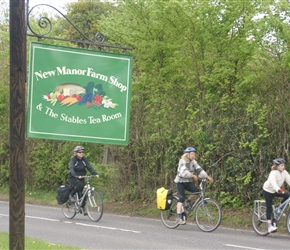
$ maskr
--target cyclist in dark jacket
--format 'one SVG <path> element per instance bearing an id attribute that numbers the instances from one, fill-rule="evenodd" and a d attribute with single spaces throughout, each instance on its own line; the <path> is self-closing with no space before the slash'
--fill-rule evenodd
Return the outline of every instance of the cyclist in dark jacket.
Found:
<path id="1" fill-rule="evenodd" d="M 74 149 L 74 156 L 71 158 L 70 163 L 70 169 L 68 175 L 68 180 L 74 187 L 70 195 L 70 199 L 75 202 L 75 198 L 74 196 L 77 192 L 81 192 L 83 190 L 85 183 L 83 178 L 81 177 L 86 175 L 87 171 L 87 169 L 90 173 L 98 178 L 99 176 L 95 170 L 93 168 L 89 162 L 85 156 L 84 158 L 84 147 L 80 146 L 76 146 Z"/>

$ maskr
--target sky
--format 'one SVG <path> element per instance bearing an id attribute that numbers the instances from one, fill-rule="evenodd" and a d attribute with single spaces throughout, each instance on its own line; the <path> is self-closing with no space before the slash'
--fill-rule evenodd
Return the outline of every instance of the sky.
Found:
<path id="1" fill-rule="evenodd" d="M 78 2 L 78 0 L 29 0 L 29 10 L 30 9 L 34 6 L 40 4 L 48 4 L 56 8 L 60 11 L 65 14 L 65 13 L 64 7 L 67 3 Z"/>

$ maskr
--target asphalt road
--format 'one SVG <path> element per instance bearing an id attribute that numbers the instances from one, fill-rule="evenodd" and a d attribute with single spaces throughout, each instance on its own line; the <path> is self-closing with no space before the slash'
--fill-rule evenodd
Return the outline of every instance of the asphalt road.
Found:
<path id="1" fill-rule="evenodd" d="M 232 249 L 247 249 L 251 250 L 274 249 L 290 249 L 290 236 L 277 233 L 264 237 L 258 236 L 252 231 L 237 230 L 220 227 L 215 231 L 210 233 L 206 233 L 199 230 L 196 224 L 180 226 L 175 229 L 167 229 L 160 220 L 114 215 L 105 213 L 99 222 L 92 222 L 89 218 L 79 214 L 72 220 L 66 219 L 62 214 L 60 208 L 31 205 L 25 205 L 25 235 L 34 238 L 41 239 L 52 244 L 60 244 L 79 247 L 83 249 L 221 249 L 225 250 Z M 9 232 L 9 203 L 0 201 L 0 232 Z"/>

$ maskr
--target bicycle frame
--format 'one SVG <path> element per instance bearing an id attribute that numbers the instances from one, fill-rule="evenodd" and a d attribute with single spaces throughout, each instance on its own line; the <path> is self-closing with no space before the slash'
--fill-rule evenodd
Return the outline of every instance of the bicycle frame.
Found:
<path id="1" fill-rule="evenodd" d="M 188 212 L 187 213 L 185 208 L 184 205 L 186 203 L 183 203 L 183 208 L 184 212 L 186 212 L 187 216 L 194 210 L 198 203 L 202 200 L 204 204 L 205 197 L 204 199 L 205 195 L 205 191 L 203 187 L 207 181 L 208 180 L 202 179 L 201 180 L 201 181 L 199 185 L 200 189 L 200 191 L 198 192 L 190 193 L 189 196 L 192 195 L 199 195 L 199 196 L 196 200 L 192 206 L 191 204 L 191 206 Z"/>
<path id="2" fill-rule="evenodd" d="M 257 216 L 259 216 L 259 219 L 263 222 L 267 222 L 266 216 L 265 213 L 263 218 L 261 218 L 262 216 L 261 217 L 262 211 L 262 207 L 266 207 L 265 202 L 265 200 L 255 200 L 254 203 L 254 211 Z"/>
<path id="3" fill-rule="evenodd" d="M 281 204 L 280 205 L 276 207 L 273 205 L 274 220 L 275 218 L 278 221 L 280 221 L 281 217 L 282 217 L 284 212 L 287 208 L 287 206 L 290 202 L 290 195 L 289 198 Z M 275 214 L 275 210 L 279 207 L 281 210 L 280 214 L 277 218 L 276 212 Z"/>
<path id="4" fill-rule="evenodd" d="M 290 196 L 288 199 L 281 204 L 280 203 L 279 207 L 281 210 L 281 211 L 278 217 L 277 216 L 275 212 L 275 211 L 278 207 L 279 206 L 275 207 L 273 204 L 272 207 L 273 219 L 279 222 L 284 213 L 287 208 L 287 206 L 290 202 Z M 267 222 L 266 216 L 265 218 L 261 218 L 262 216 L 261 217 L 262 212 L 261 207 L 264 206 L 265 208 L 266 204 L 264 200 L 255 200 L 254 203 L 254 209 L 255 213 L 259 216 L 261 221 L 263 222 Z"/>
<path id="5" fill-rule="evenodd" d="M 269 234 L 268 229 L 268 222 L 266 216 L 266 211 L 267 209 L 265 200 L 255 200 L 254 203 L 254 208 L 252 212 L 251 218 L 251 222 L 254 230 L 257 234 L 261 236 L 265 236 Z M 272 210 L 271 219 L 273 226 L 277 226 L 281 219 L 284 214 L 285 211 L 290 203 L 290 196 L 288 199 L 278 206 L 276 208 L 273 204 L 272 206 Z M 290 213 L 288 213 L 286 217 L 286 227 L 288 231 L 289 235 L 290 233 Z M 276 210 L 279 206 L 280 212 L 281 213 L 277 215 Z"/>
<path id="6" fill-rule="evenodd" d="M 94 187 L 91 187 L 89 180 L 92 177 L 90 176 L 84 176 L 82 177 L 86 179 L 86 184 L 85 186 L 81 197 L 80 198 L 78 193 L 76 193 L 76 201 L 75 203 L 76 207 L 76 211 L 79 212 L 80 212 L 80 207 L 85 204 L 84 203 L 86 199 L 87 198 L 88 198 L 90 203 L 92 206 L 96 206 L 95 202 L 94 200 L 94 204 L 92 204 L 92 200 L 90 199 L 90 195 L 91 191 L 94 191 Z"/>
<path id="7" fill-rule="evenodd" d="M 195 201 L 193 205 L 187 206 L 186 202 L 183 203 L 182 208 L 182 215 L 185 221 L 189 222 L 189 226 L 194 221 L 200 230 L 207 232 L 211 232 L 218 228 L 220 224 L 222 218 L 222 214 L 221 209 L 218 203 L 214 199 L 210 198 L 206 198 L 205 192 L 207 181 L 206 179 L 200 179 L 200 185 L 199 183 L 200 191 L 188 194 L 191 195 L 197 195 L 199 196 Z M 179 201 L 179 194 L 173 195 L 172 203 L 170 209 L 166 210 L 161 210 L 161 220 L 164 225 L 168 228 L 172 229 L 176 228 L 180 225 L 178 217 L 177 208 Z M 188 216 L 192 214 L 192 219 Z M 191 212 L 194 210 L 194 213 Z"/>
<path id="8" fill-rule="evenodd" d="M 103 212 L 103 203 L 102 198 L 99 193 L 95 190 L 95 188 L 90 185 L 89 179 L 93 177 L 94 176 L 81 176 L 86 179 L 86 184 L 81 195 L 78 191 L 78 193 L 76 193 L 76 201 L 71 201 L 70 199 L 65 203 L 61 205 L 62 212 L 65 217 L 69 219 L 73 219 L 77 213 L 83 213 L 84 216 L 88 216 L 92 221 L 97 222 L 102 218 Z"/>

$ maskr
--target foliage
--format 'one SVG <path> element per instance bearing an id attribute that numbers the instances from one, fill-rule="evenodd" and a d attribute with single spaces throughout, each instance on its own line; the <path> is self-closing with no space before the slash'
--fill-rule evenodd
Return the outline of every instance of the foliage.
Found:
<path id="1" fill-rule="evenodd" d="M 28 187 L 34 188 L 36 190 L 49 190 L 56 189 L 60 185 L 67 182 L 67 176 L 69 169 L 69 164 L 70 160 L 73 155 L 73 150 L 76 145 L 83 145 L 87 152 L 86 156 L 89 160 L 95 169 L 94 162 L 97 162 L 100 157 L 102 153 L 102 146 L 94 144 L 77 142 L 56 141 L 38 140 L 34 139 L 32 142 L 32 140 L 27 142 L 27 145 L 30 145 L 28 153 L 29 157 L 27 163 L 27 167 L 26 176 Z"/>
<path id="2" fill-rule="evenodd" d="M 101 16 L 106 15 L 111 8 L 111 4 L 109 4 L 105 1 L 95 0 L 80 0 L 77 2 L 68 4 L 67 7 L 68 12 L 67 17 L 75 26 L 74 27 L 65 21 L 61 23 L 63 33 L 63 37 L 70 40 L 80 41 L 80 40 L 88 42 L 90 41 L 94 41 L 96 35 L 99 30 L 98 22 Z M 83 43 L 76 43 L 80 47 L 85 47 Z M 83 33 L 81 35 L 76 29 L 76 28 Z M 87 49 L 90 45 L 86 45 Z"/>
<path id="3" fill-rule="evenodd" d="M 232 199 L 238 205 L 249 202 L 258 194 L 269 171 L 271 159 L 278 156 L 288 157 L 287 143 L 289 136 L 285 110 L 279 109 L 279 102 L 284 103 L 290 101 L 283 98 L 287 91 L 282 85 L 281 77 L 288 71 L 279 61 L 281 53 L 277 56 L 269 53 L 269 49 L 277 48 L 286 50 L 285 46 L 276 46 L 282 42 L 273 43 L 267 42 L 267 37 L 274 29 L 278 38 L 281 34 L 277 28 L 282 25 L 286 26 L 281 17 L 265 14 L 263 19 L 258 19 L 259 13 L 269 11 L 268 4 L 257 1 L 245 1 L 239 2 L 219 1 L 215 4 L 207 1 L 183 2 L 169 1 L 147 1 L 119 1 L 119 8 L 107 18 L 103 18 L 100 27 L 112 43 L 123 44 L 133 47 L 135 59 L 133 89 L 134 94 L 131 115 L 131 130 L 130 145 L 125 149 L 115 148 L 125 178 L 124 183 L 128 183 L 127 199 L 146 196 L 146 189 L 154 190 L 161 185 L 172 186 L 178 159 L 186 146 L 193 145 L 198 148 L 198 161 L 215 179 L 216 198 L 222 200 L 224 204 L 233 205 Z M 271 108 L 278 111 L 282 119 L 272 119 Z M 269 102 L 276 95 L 277 101 Z"/>
<path id="4" fill-rule="evenodd" d="M 7 30 L 7 26 L 5 23 L 0 25 L 0 73 L 1 77 L 0 82 L 0 112 L 1 116 L 0 131 L 0 183 L 8 180 L 9 172 L 8 168 L 9 164 L 9 144 L 8 139 L 9 139 L 8 135 L 9 131 L 8 127 L 9 121 L 9 108 L 8 110 L 9 102 L 9 74 L 8 76 L 9 68 L 9 52 L 7 48 L 9 48 L 9 36 Z"/>
<path id="5" fill-rule="evenodd" d="M 97 31 L 106 34 L 108 44 L 130 47 L 134 58 L 132 100 L 131 105 L 130 144 L 125 147 L 111 145 L 107 147 L 114 159 L 107 165 L 99 165 L 102 161 L 103 145 L 88 144 L 88 156 L 102 177 L 96 183 L 105 196 L 114 200 L 141 201 L 152 201 L 156 189 L 161 186 L 174 187 L 174 179 L 178 161 L 185 147 L 194 146 L 198 149 L 197 158 L 200 165 L 215 179 L 215 183 L 209 187 L 209 192 L 226 207 L 243 206 L 260 197 L 262 186 L 269 173 L 272 159 L 278 157 L 284 157 L 289 161 L 290 100 L 288 96 L 290 86 L 289 17 L 289 4 L 286 0 L 276 1 L 263 1 L 255 0 L 233 1 L 221 0 L 217 1 L 133 0 L 119 0 L 114 4 L 109 1 L 80 1 L 68 5 L 68 18 L 91 39 Z M 26 181 L 29 188 L 50 190 L 65 182 L 68 165 L 75 143 L 62 141 L 26 140 L 27 159 Z M 8 67 L 7 34 L 3 31 L 0 46 L 1 81 L 0 108 L 2 117 L 0 151 L 0 181 L 8 181 L 9 152 L 8 131 Z M 82 38 L 66 22 L 56 18 L 57 28 L 54 34 L 67 39 L 78 40 Z M 8 29 L 3 22 L 0 31 Z M 80 43 L 74 45 L 63 43 L 70 46 L 84 46 Z"/>

